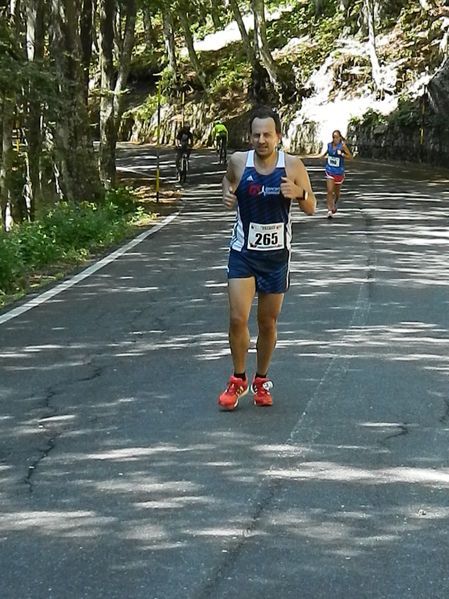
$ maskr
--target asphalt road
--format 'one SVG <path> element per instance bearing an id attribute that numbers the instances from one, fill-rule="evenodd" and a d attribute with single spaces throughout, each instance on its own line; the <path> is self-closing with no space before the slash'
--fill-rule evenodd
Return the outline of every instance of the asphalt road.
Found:
<path id="1" fill-rule="evenodd" d="M 220 206 L 220 172 L 212 152 L 194 152 L 182 210 L 175 218 L 84 278 L 53 288 L 32 307 L 28 302 L 15 306 L 27 311 L 0 313 L 0 596 L 4 599 L 273 599 L 436 599 L 449 597 L 449 349 L 448 174 L 434 170 L 356 161 L 349 166 L 336 220 L 326 221 L 323 167 L 315 160 L 305 160 L 320 204 L 314 217 L 295 212 L 291 289 L 286 296 L 278 330 L 278 342 L 270 371 L 275 405 L 270 409 L 256 408 L 247 396 L 234 413 L 219 412 L 216 401 L 232 370 L 227 341 L 226 255 L 233 215 Z M 148 147 L 123 146 L 119 164 L 143 173 L 155 167 L 154 153 Z M 161 153 L 162 176 L 173 177 L 172 154 Z M 254 372 L 255 316 L 251 318 L 252 347 L 247 372 Z"/>

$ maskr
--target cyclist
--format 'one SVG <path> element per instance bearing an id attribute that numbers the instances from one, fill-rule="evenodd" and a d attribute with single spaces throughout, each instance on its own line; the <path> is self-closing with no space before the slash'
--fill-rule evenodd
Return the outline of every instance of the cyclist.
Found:
<path id="1" fill-rule="evenodd" d="M 215 143 L 217 152 L 218 154 L 220 146 L 220 140 L 223 144 L 224 152 L 225 163 L 226 161 L 226 153 L 228 138 L 228 131 L 225 125 L 218 119 L 214 124 L 212 131 L 212 143 L 216 142 Z"/>
<path id="2" fill-rule="evenodd" d="M 179 130 L 176 136 L 176 148 L 177 152 L 176 161 L 176 167 L 178 171 L 180 167 L 181 156 L 185 151 L 189 160 L 193 144 L 193 135 L 190 128 L 190 124 L 184 124 Z"/>

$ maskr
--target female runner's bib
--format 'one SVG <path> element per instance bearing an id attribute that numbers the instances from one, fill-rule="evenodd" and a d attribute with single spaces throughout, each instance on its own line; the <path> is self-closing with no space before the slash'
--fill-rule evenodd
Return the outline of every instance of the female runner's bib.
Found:
<path id="1" fill-rule="evenodd" d="M 334 148 L 332 142 L 328 144 L 328 145 L 327 153 L 328 151 L 327 159 L 326 168 L 325 166 L 326 173 L 333 175 L 344 175 L 344 157 L 336 152 L 342 151 L 342 142 L 339 142 L 336 148 Z"/>

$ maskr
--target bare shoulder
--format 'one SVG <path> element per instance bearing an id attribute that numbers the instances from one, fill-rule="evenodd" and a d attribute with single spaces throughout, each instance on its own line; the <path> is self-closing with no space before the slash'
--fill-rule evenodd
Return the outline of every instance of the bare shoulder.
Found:
<path id="1" fill-rule="evenodd" d="M 242 176 L 245 166 L 248 153 L 247 151 L 239 151 L 233 152 L 228 161 L 228 166 L 226 175 L 229 181 L 237 183 L 239 182 Z"/>
<path id="2" fill-rule="evenodd" d="M 236 151 L 235 153 L 234 151 L 230 157 L 230 161 L 236 166 L 238 166 L 241 164 L 245 164 L 248 153 L 247 151 Z"/>
<path id="3" fill-rule="evenodd" d="M 285 154 L 285 165 L 287 176 L 294 178 L 299 175 L 305 171 L 305 167 L 302 161 L 298 156 L 286 153 Z"/>
<path id="4" fill-rule="evenodd" d="M 303 164 L 302 160 L 298 157 L 300 156 L 295 155 L 285 152 L 285 162 L 286 166 L 290 166 L 294 167 Z"/>

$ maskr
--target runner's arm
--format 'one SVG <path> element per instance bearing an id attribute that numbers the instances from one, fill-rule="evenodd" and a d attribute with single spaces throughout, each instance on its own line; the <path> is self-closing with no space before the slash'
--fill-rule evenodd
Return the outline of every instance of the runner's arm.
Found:
<path id="1" fill-rule="evenodd" d="M 284 197 L 292 200 L 296 199 L 300 209 L 308 215 L 313 215 L 316 207 L 316 199 L 312 189 L 309 177 L 306 169 L 302 161 L 297 157 L 286 155 L 286 177 L 283 177 L 281 183 L 281 191 Z"/>
<path id="2" fill-rule="evenodd" d="M 235 152 L 230 158 L 228 162 L 227 169 L 222 181 L 222 191 L 223 203 L 226 208 L 231 209 L 234 207 L 236 200 L 235 190 L 236 190 L 243 172 L 246 156 L 246 152 Z"/>
<path id="3" fill-rule="evenodd" d="M 343 142 L 342 145 L 343 153 L 343 157 L 348 160 L 353 160 L 353 156 L 345 142 Z"/>

